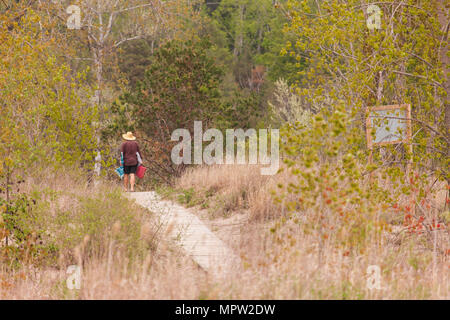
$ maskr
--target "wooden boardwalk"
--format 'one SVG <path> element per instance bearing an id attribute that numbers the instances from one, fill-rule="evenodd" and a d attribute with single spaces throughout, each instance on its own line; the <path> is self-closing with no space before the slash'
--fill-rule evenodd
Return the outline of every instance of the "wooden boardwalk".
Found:
<path id="1" fill-rule="evenodd" d="M 185 208 L 171 201 L 162 200 L 156 192 L 137 192 L 128 194 L 131 198 L 135 199 L 136 203 L 148 209 L 159 216 L 160 221 L 169 232 L 169 234 L 200 267 L 214 276 L 225 276 L 240 266 L 240 259 L 226 246 L 224 242 L 217 237 L 198 217 L 191 213 Z"/>

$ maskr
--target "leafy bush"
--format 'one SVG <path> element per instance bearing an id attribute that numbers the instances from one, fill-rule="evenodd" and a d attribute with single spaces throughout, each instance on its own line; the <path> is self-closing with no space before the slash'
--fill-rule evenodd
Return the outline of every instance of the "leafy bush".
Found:
<path id="1" fill-rule="evenodd" d="M 21 195 L 13 197 L 8 207 L 4 201 L 0 201 L 1 214 L 0 227 L 0 233 L 6 232 L 9 236 L 9 244 L 0 247 L 5 265 L 12 264 L 30 263 L 40 266 L 47 266 L 60 267 L 61 263 L 65 264 L 78 263 L 78 259 L 95 259 L 107 255 L 111 243 L 120 248 L 127 259 L 133 262 L 146 252 L 155 248 L 156 244 L 142 233 L 142 225 L 149 224 L 150 228 L 148 232 L 153 233 L 150 216 L 147 211 L 135 205 L 129 200 L 123 197 L 120 188 L 100 184 L 93 190 L 86 189 L 79 175 L 67 174 L 63 177 L 55 177 L 55 173 L 47 172 L 54 186 L 45 180 L 35 185 L 28 185 Z M 71 191 L 65 188 L 66 183 L 72 185 Z M 27 181 L 36 179 L 29 176 Z M 151 235 L 151 239 L 157 239 Z"/>
<path id="2" fill-rule="evenodd" d="M 298 122 L 303 125 L 308 125 L 312 116 L 312 113 L 317 110 L 309 110 L 303 103 L 301 98 L 292 89 L 284 79 L 279 79 L 275 84 L 275 90 L 274 94 L 273 102 L 269 102 L 269 106 L 271 110 L 274 115 L 275 121 L 283 123 L 288 122 L 292 124 Z"/>

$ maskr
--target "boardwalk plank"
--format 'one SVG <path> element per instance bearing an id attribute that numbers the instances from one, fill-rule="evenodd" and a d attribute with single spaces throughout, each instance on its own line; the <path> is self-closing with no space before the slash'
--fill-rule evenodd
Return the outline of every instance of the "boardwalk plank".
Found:
<path id="1" fill-rule="evenodd" d="M 223 242 L 196 216 L 181 206 L 170 201 L 162 200 L 156 192 L 137 192 L 128 194 L 131 198 L 135 199 L 136 203 L 148 209 L 158 215 L 161 222 L 167 227 L 172 224 L 170 236 L 178 241 L 178 243 L 195 262 L 206 271 L 215 276 L 222 276 L 230 273 L 232 269 L 239 268 L 240 260 Z"/>

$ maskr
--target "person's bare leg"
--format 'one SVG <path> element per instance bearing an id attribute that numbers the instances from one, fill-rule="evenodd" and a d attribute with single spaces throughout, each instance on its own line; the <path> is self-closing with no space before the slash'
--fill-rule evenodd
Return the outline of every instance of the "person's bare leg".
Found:
<path id="1" fill-rule="evenodd" d="M 135 176 L 135 174 L 130 174 L 130 178 L 131 190 L 130 188 L 131 192 L 134 192 Z"/>
<path id="2" fill-rule="evenodd" d="M 128 182 L 129 178 L 128 180 L 129 175 L 127 174 L 125 174 L 124 177 L 124 190 L 125 192 L 128 191 Z"/>

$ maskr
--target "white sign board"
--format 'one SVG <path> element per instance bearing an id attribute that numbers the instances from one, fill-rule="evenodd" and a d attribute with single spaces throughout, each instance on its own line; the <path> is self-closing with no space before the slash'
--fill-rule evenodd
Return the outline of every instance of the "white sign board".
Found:
<path id="1" fill-rule="evenodd" d="M 406 140 L 407 130 L 407 120 L 406 110 L 402 109 L 394 109 L 390 110 L 386 110 L 372 111 L 370 115 L 372 127 L 375 132 L 372 143 L 382 143 L 389 142 L 391 143 L 402 142 Z"/>
<path id="2" fill-rule="evenodd" d="M 369 107 L 367 121 L 366 119 L 367 139 L 368 146 L 370 149 L 374 145 L 382 145 L 402 143 L 409 143 L 411 138 L 411 110 L 409 105 L 390 105 L 392 106 Z"/>

